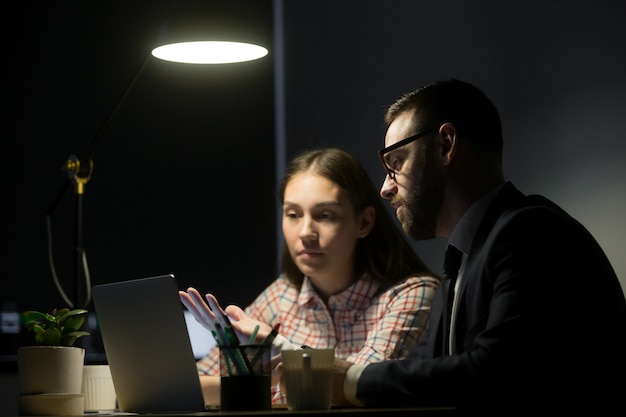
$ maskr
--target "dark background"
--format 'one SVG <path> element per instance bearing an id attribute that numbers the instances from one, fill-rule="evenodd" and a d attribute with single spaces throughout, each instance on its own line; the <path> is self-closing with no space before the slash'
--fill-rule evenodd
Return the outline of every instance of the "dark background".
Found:
<path id="1" fill-rule="evenodd" d="M 195 285 L 216 292 L 232 302 L 241 287 L 257 292 L 275 275 L 273 70 L 271 57 L 247 63 L 218 66 L 196 66 L 165 62 L 151 58 L 93 152 L 94 170 L 83 197 L 83 236 L 93 284 L 165 273 L 176 273 L 181 286 Z M 150 51 L 153 34 L 179 1 L 108 2 L 90 1 L 19 2 L 9 20 L 16 23 L 10 39 L 9 75 L 6 79 L 9 100 L 5 124 L 11 133 L 5 137 L 3 155 L 5 206 L 3 229 L 2 301 L 18 303 L 19 310 L 52 308 L 64 304 L 54 288 L 47 257 L 45 215 L 69 179 L 60 169 L 70 155 L 85 151 Z M 54 257 L 58 274 L 71 300 L 74 296 L 75 195 L 71 187 L 52 215 Z M 265 24 L 266 44 L 272 51 L 271 1 L 252 1 L 253 9 Z"/>
<path id="2" fill-rule="evenodd" d="M 385 108 L 403 93 L 434 80 L 456 77 L 476 84 L 487 93 L 501 110 L 505 140 L 505 175 L 525 192 L 546 194 L 584 223 L 601 243 L 626 288 L 626 139 L 622 129 L 626 111 L 626 3 L 618 0 L 547 1 L 443 0 L 438 2 L 415 0 L 250 0 L 246 2 L 266 25 L 270 55 L 257 61 L 217 67 L 193 67 L 154 60 L 149 63 L 93 154 L 94 172 L 84 194 L 84 241 L 93 284 L 173 272 L 182 287 L 190 285 L 216 293 L 222 302 L 245 305 L 276 276 L 277 253 L 276 186 L 286 160 L 301 149 L 327 145 L 340 146 L 356 154 L 378 184 L 385 174 L 375 153 L 383 144 Z M 0 294 L 3 310 L 47 309 L 64 304 L 51 279 L 46 243 L 45 214 L 67 180 L 60 168 L 68 156 L 85 150 L 145 58 L 155 30 L 177 4 L 178 0 L 124 1 L 76 0 L 12 2 L 5 16 L 3 126 L 1 157 L 3 206 Z M 73 196 L 68 193 L 53 215 L 54 257 L 63 285 L 71 295 L 74 270 L 73 235 Z M 413 244 L 430 266 L 438 271 L 442 258 L 442 239 Z M 16 338 L 2 333 L 1 354 L 14 352 Z"/>
<path id="3" fill-rule="evenodd" d="M 322 1 L 284 1 L 286 120 L 288 149 L 324 144 L 341 146 L 353 152 L 368 168 L 376 183 L 382 183 L 384 173 L 375 151 L 382 147 L 385 129 L 382 119 L 386 107 L 405 92 L 436 80 L 454 77 L 473 83 L 485 91 L 500 109 L 505 139 L 504 152 L 504 175 L 526 193 L 541 193 L 554 200 L 585 225 L 602 245 L 626 290 L 626 136 L 623 128 L 626 106 L 626 3 L 617 0 L 549 1 L 444 0 L 438 1 L 404 0 Z M 443 260 L 443 240 L 435 240 L 413 244 L 431 267 L 439 270 Z"/>

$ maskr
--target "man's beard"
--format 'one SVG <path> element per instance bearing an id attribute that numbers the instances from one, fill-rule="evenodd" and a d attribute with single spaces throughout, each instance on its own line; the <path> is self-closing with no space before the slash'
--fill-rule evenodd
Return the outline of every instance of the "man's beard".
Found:
<path id="1" fill-rule="evenodd" d="M 422 161 L 422 175 L 419 183 L 416 183 L 404 202 L 403 210 L 399 211 L 402 216 L 398 218 L 401 222 L 404 231 L 411 239 L 420 240 L 430 239 L 436 237 L 436 225 L 443 198 L 444 181 L 442 176 L 430 160 L 426 157 Z"/>

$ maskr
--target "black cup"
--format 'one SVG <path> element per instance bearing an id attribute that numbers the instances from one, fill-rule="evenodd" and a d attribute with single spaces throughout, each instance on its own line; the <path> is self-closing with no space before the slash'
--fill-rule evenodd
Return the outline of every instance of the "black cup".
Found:
<path id="1" fill-rule="evenodd" d="M 220 409 L 224 411 L 238 411 L 267 410 L 271 409 L 271 386 L 270 345 L 241 345 L 237 346 L 220 346 L 220 371 L 221 375 L 220 398 Z"/>

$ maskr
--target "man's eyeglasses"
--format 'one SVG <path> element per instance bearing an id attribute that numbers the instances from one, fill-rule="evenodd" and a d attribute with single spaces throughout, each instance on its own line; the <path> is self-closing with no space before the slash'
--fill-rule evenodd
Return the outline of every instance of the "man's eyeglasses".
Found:
<path id="1" fill-rule="evenodd" d="M 394 144 L 380 150 L 378 152 L 379 157 L 388 175 L 391 179 L 395 181 L 396 176 L 399 172 L 401 166 L 390 166 L 385 156 L 389 153 L 397 149 L 425 136 L 438 130 L 440 128 L 432 128 L 434 129 L 429 129 L 399 141 Z"/>

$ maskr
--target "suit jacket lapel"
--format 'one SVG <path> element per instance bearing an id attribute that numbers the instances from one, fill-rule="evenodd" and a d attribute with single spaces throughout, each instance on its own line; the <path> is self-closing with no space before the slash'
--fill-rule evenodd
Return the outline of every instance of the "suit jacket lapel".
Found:
<path id="1" fill-rule="evenodd" d="M 475 260 L 479 256 L 486 241 L 495 224 L 504 212 L 512 206 L 515 206 L 524 199 L 524 195 L 509 182 L 507 182 L 489 207 L 481 223 L 473 240 L 465 268 L 461 285 L 457 296 L 460 310 L 464 299 L 465 290 L 469 282 L 475 275 L 473 271 L 476 264 Z M 429 337 L 427 341 L 427 350 L 431 357 L 435 357 L 440 356 L 442 349 L 442 321 L 443 315 L 440 291 L 444 290 L 440 285 L 432 302 L 429 329 Z M 462 341 L 462 334 L 455 339 L 457 343 Z M 455 332 L 458 331 L 459 327 L 455 327 Z"/>
<path id="2" fill-rule="evenodd" d="M 477 264 L 476 260 L 480 257 L 483 247 L 496 222 L 502 217 L 502 214 L 512 207 L 516 207 L 524 200 L 525 196 L 508 181 L 496 196 L 487 210 L 473 239 L 464 270 L 460 286 L 456 295 L 458 306 L 457 311 L 462 311 L 467 286 L 478 273 L 474 271 Z M 459 320 L 457 318 L 454 332 L 460 337 L 455 337 L 455 344 L 462 343 L 464 333 L 467 330 L 463 324 L 463 319 Z M 438 345 L 441 341 L 442 319 L 441 304 L 438 309 L 436 326 L 438 330 L 437 337 Z"/>

